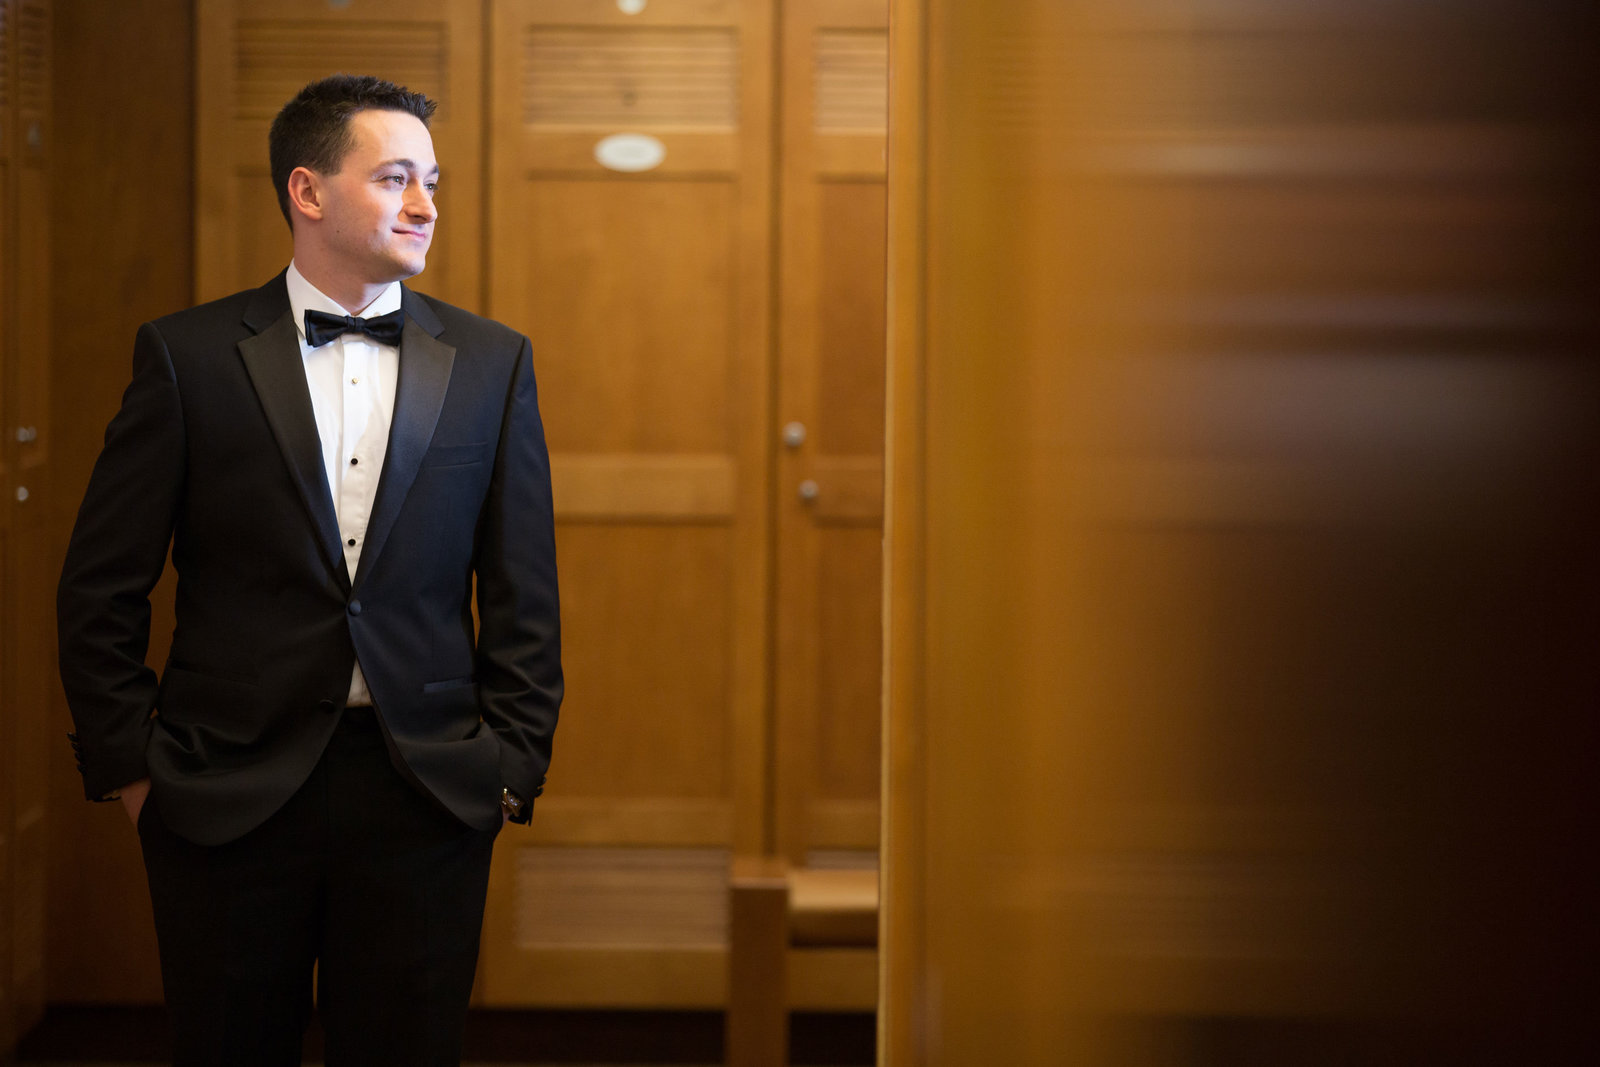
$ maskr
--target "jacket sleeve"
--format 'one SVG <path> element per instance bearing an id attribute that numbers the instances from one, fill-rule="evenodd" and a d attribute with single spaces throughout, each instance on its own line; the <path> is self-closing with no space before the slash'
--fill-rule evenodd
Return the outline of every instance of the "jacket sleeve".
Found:
<path id="1" fill-rule="evenodd" d="M 514 370 L 483 519 L 476 570 L 479 623 L 477 666 L 481 715 L 501 741 L 501 774 L 503 785 L 530 803 L 542 790 L 551 757 L 552 738 L 563 694 L 558 597 L 549 462 L 538 406 L 530 343 L 524 337 Z"/>
<path id="2" fill-rule="evenodd" d="M 96 799 L 147 775 L 145 754 L 158 687 L 156 675 L 145 663 L 151 615 L 149 593 L 163 572 L 185 478 L 185 437 L 178 386 L 167 344 L 155 325 L 146 323 L 136 335 L 132 380 L 109 427 L 76 519 L 56 597 L 60 672 L 76 731 L 72 739 L 87 798 Z"/>

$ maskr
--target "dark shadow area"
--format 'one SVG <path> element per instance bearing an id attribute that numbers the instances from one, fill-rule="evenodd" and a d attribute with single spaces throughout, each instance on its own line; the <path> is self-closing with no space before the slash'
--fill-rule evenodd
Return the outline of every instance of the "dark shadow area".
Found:
<path id="1" fill-rule="evenodd" d="M 1595 1050 L 1593 1034 L 1575 1021 L 1549 1020 L 1549 1025 L 1520 1029 L 1475 1024 L 1465 1019 L 1423 1021 L 1416 1019 L 1359 1021 L 1352 1019 L 1258 1019 L 1216 1017 L 1137 1021 L 1147 1038 L 1146 1051 L 1158 1053 L 1162 1063 L 1182 1063 L 1192 1067 L 1413 1067 L 1447 1063 L 1455 1067 L 1500 1067 L 1509 1063 L 1544 1064 L 1592 1062 Z"/>
<path id="2" fill-rule="evenodd" d="M 714 1011 L 484 1011 L 471 1012 L 464 1044 L 465 1060 L 493 1063 L 702 1065 L 720 1063 L 723 1057 L 723 1015 Z M 160 1007 L 56 1006 L 48 1010 L 42 1024 L 20 1042 L 17 1060 L 44 1063 L 110 1059 L 151 1064 L 170 1062 L 165 1013 Z M 791 1062 L 816 1067 L 867 1067 L 875 1059 L 875 1016 L 857 1013 L 797 1013 L 791 1017 Z M 305 1043 L 306 1062 L 319 1061 L 322 1054 L 322 1034 L 314 1019 Z"/>

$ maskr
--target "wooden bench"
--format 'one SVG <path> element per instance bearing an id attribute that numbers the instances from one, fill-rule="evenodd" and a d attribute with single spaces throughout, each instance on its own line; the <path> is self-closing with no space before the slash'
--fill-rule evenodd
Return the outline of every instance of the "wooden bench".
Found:
<path id="1" fill-rule="evenodd" d="M 725 1059 L 729 1067 L 780 1067 L 787 1062 L 789 1012 L 794 1009 L 871 1011 L 877 1006 L 878 870 L 791 867 L 781 857 L 735 857 L 730 882 L 729 979 Z"/>

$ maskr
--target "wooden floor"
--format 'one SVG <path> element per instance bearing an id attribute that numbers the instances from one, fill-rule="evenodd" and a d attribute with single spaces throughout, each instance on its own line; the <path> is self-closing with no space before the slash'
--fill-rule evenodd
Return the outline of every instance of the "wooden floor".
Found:
<path id="1" fill-rule="evenodd" d="M 472 1012 L 464 1040 L 464 1067 L 712 1067 L 722 1062 L 722 1014 L 713 1012 L 549 1011 Z M 53 1007 L 39 1027 L 20 1042 L 14 1067 L 146 1067 L 169 1062 L 165 1015 L 161 1009 L 149 1007 Z M 791 1026 L 791 1063 L 808 1067 L 869 1067 L 875 1058 L 875 1020 L 872 1014 L 802 1014 L 793 1015 Z M 305 1066 L 316 1067 L 321 1061 L 321 1034 L 314 1022 L 306 1043 Z"/>

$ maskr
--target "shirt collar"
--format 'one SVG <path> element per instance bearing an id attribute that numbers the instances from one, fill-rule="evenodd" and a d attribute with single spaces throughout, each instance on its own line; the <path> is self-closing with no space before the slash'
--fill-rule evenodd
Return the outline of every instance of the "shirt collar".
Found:
<path id="1" fill-rule="evenodd" d="M 301 341 L 305 341 L 304 315 L 307 310 L 317 310 L 341 316 L 349 314 L 345 309 L 310 283 L 298 270 L 292 260 L 285 276 L 294 324 Z M 397 310 L 401 307 L 402 287 L 397 280 L 389 284 L 361 313 L 361 317 L 368 318 Z"/>

